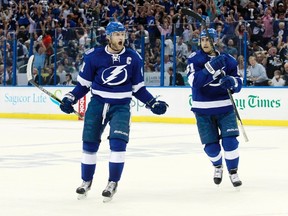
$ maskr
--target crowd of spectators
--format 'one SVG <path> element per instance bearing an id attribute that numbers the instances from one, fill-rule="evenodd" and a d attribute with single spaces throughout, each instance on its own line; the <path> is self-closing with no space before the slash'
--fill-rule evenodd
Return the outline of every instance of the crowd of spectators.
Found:
<path id="1" fill-rule="evenodd" d="M 25 64 L 31 52 L 35 55 L 35 67 L 41 75 L 40 83 L 49 85 L 62 84 L 69 84 L 74 85 L 84 52 L 92 47 L 106 44 L 105 26 L 111 21 L 118 21 L 124 24 L 127 30 L 126 46 L 136 50 L 141 53 L 143 37 L 145 46 L 144 65 L 144 72 L 159 72 L 161 61 L 161 34 L 165 38 L 164 52 L 165 56 L 164 65 L 166 74 L 173 65 L 174 42 L 176 45 L 176 72 L 184 72 L 186 67 L 186 59 L 191 53 L 199 48 L 199 36 L 202 27 L 200 22 L 188 17 L 181 13 L 181 7 L 188 7 L 198 12 L 211 28 L 215 28 L 217 32 L 217 39 L 216 43 L 217 49 L 230 54 L 238 59 L 240 72 L 248 81 L 248 85 L 266 85 L 279 86 L 288 85 L 288 64 L 285 70 L 285 65 L 288 61 L 288 0 L 144 0 L 0 0 L 0 45 L 1 49 L 0 56 L 0 85 L 3 81 L 4 40 L 7 40 L 6 49 L 6 83 L 11 85 L 12 75 L 13 38 L 17 38 L 17 69 L 20 73 L 21 65 Z M 57 67 L 56 78 L 51 78 L 55 67 L 55 60 Z M 261 65 L 261 78 L 258 77 L 260 73 L 254 66 Z M 247 61 L 247 74 L 244 74 L 244 61 Z M 243 35 L 247 36 L 245 41 Z M 176 34 L 176 41 L 173 39 Z"/>

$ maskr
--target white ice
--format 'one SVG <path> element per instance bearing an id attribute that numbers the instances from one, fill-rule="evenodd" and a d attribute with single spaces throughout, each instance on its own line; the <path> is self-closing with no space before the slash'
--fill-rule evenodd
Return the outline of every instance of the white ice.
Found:
<path id="1" fill-rule="evenodd" d="M 267 127 L 245 126 L 250 142 L 245 143 L 243 138 L 239 136 L 240 146 L 240 158 L 239 175 L 244 184 L 239 191 L 235 190 L 230 181 L 226 169 L 223 181 L 219 187 L 215 186 L 213 182 L 213 168 L 203 151 L 200 143 L 196 126 L 187 124 L 132 123 L 130 141 L 128 147 L 125 168 L 114 199 L 109 203 L 103 203 L 101 193 L 107 184 L 109 147 L 107 139 L 108 130 L 105 131 L 99 153 L 97 167 L 92 188 L 86 200 L 78 200 L 75 190 L 80 184 L 81 135 L 83 122 L 78 121 L 27 120 L 9 119 L 0 119 L 0 132 L 1 136 L 0 151 L 0 216 L 7 216 L 123 216 L 233 216 L 288 216 L 288 127 Z"/>

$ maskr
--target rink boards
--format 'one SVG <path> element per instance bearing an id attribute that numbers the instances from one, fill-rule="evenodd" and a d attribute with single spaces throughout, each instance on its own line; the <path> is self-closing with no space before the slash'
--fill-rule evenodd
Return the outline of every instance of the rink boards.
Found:
<path id="1" fill-rule="evenodd" d="M 244 124 L 251 125 L 288 126 L 288 88 L 243 88 L 241 92 L 233 95 L 238 110 Z M 0 87 L 0 118 L 18 118 L 41 119 L 77 120 L 79 118 L 73 114 L 69 115 L 63 114 L 58 107 L 58 103 L 35 87 Z M 192 102 L 192 96 L 190 87 L 148 87 L 149 91 L 160 100 L 164 100 L 169 104 L 169 108 L 166 114 L 161 116 L 155 116 L 150 110 L 146 109 L 144 104 L 137 99 L 133 98 L 131 103 L 132 121 L 139 122 L 151 122 L 174 123 L 195 123 L 194 114 L 190 111 Z M 44 87 L 61 99 L 64 94 L 72 90 L 72 87 L 55 87 Z M 86 97 L 81 100 L 75 105 L 75 109 L 84 114 L 91 95 L 87 93 Z"/>

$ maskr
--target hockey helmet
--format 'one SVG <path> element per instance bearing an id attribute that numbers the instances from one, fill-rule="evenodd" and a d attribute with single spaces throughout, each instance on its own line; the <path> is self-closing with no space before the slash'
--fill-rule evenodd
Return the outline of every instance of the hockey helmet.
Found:
<path id="1" fill-rule="evenodd" d="M 216 30 L 212 28 L 208 28 L 206 32 L 206 29 L 204 29 L 201 31 L 200 38 L 205 37 L 211 37 L 209 38 L 213 39 L 214 42 L 217 41 L 217 34 Z M 208 30 L 208 34 L 207 36 L 207 32 Z"/>
<path id="2" fill-rule="evenodd" d="M 126 30 L 123 24 L 119 22 L 111 22 L 107 25 L 106 30 L 106 35 L 110 36 L 113 34 L 111 33 L 118 32 L 125 32 Z"/>

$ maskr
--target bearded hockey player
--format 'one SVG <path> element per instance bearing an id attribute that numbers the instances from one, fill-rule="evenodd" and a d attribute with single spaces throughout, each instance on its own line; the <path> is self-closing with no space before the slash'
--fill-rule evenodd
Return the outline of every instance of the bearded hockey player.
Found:
<path id="1" fill-rule="evenodd" d="M 109 173 L 108 182 L 107 186 L 102 193 L 105 202 L 110 201 L 115 193 L 124 167 L 126 146 L 129 140 L 130 124 L 130 102 L 133 96 L 140 100 L 155 114 L 160 115 L 165 113 L 168 106 L 164 101 L 158 101 L 149 93 L 144 85 L 144 81 L 142 67 L 142 59 L 136 51 L 124 47 L 125 37 L 126 31 L 124 25 L 118 22 L 110 22 L 106 28 L 106 32 L 108 43 L 105 47 L 92 48 L 85 53 L 83 64 L 77 79 L 78 83 L 76 87 L 63 98 L 60 108 L 64 113 L 72 113 L 74 104 L 91 90 L 92 97 L 85 114 L 83 133 L 82 137 L 83 143 L 83 149 L 81 165 L 83 184 L 75 190 L 79 194 L 78 199 L 85 198 L 91 187 L 94 174 L 96 167 L 98 149 L 101 141 L 101 136 L 108 122 L 110 126 L 109 141 L 110 146 Z"/>

